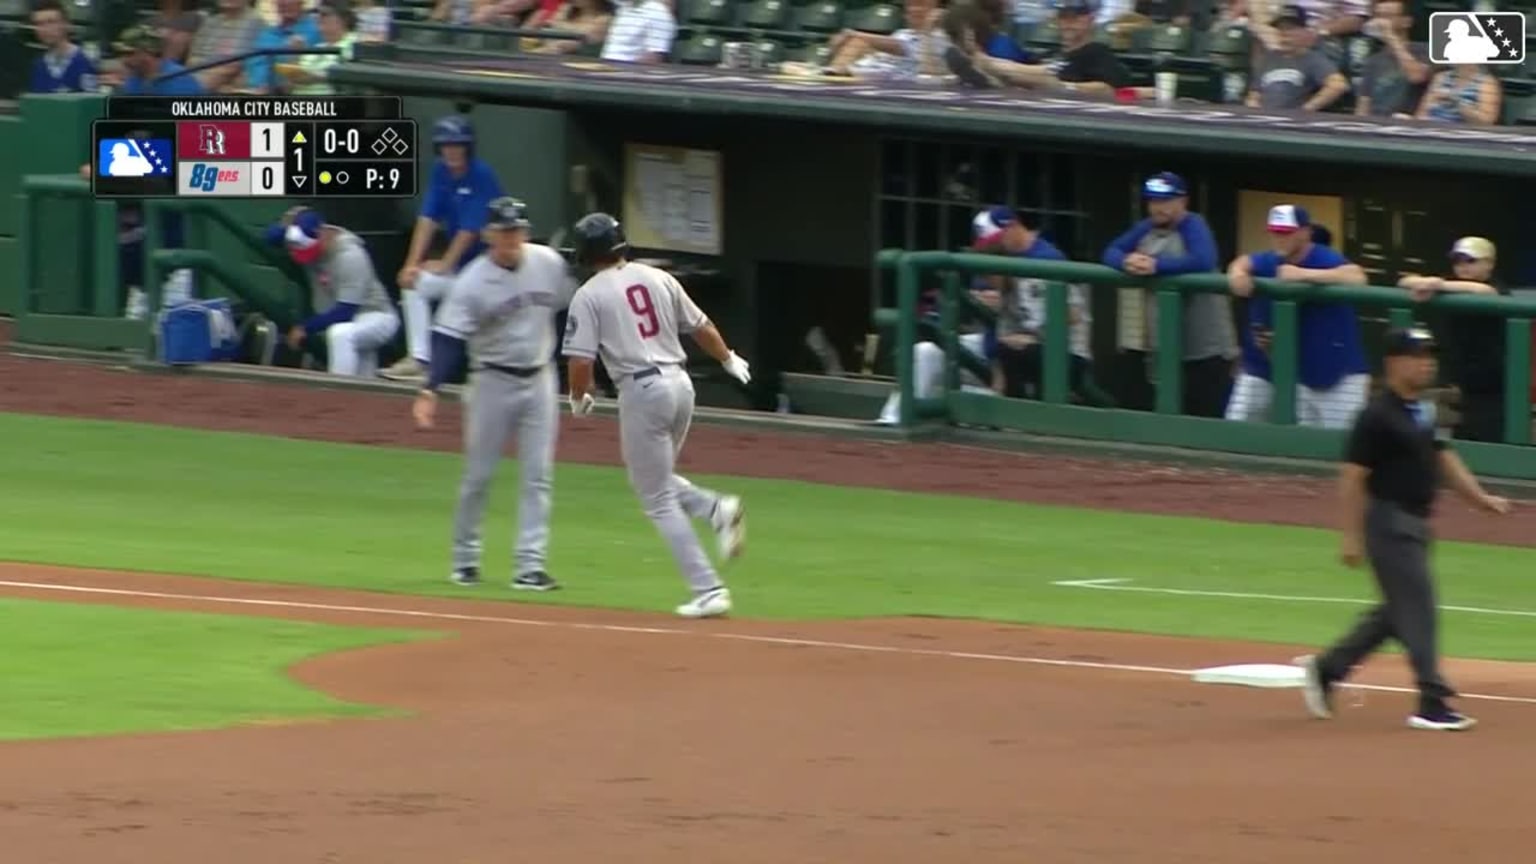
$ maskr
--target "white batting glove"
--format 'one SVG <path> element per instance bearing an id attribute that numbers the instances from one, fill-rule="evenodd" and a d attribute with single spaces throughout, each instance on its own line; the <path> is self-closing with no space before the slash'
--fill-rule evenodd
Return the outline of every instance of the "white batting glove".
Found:
<path id="1" fill-rule="evenodd" d="M 595 406 L 595 399 L 589 392 L 578 398 L 573 395 L 569 397 L 569 403 L 571 411 L 574 416 L 585 416 L 591 413 Z"/>
<path id="2" fill-rule="evenodd" d="M 721 365 L 727 373 L 744 385 L 749 383 L 751 379 L 750 369 L 747 362 L 732 351 L 729 356 Z"/>

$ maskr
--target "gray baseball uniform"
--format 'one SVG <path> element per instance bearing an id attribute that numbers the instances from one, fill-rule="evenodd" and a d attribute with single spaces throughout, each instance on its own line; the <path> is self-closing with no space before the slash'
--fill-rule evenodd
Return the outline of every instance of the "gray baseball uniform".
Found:
<path id="1" fill-rule="evenodd" d="M 315 310 L 326 310 L 339 302 L 357 304 L 359 313 L 384 312 L 394 317 L 394 309 L 384 286 L 377 276 L 371 259 L 362 240 L 350 231 L 338 228 L 328 254 L 321 258 L 316 267 L 318 278 L 313 280 L 312 303 Z"/>
<path id="2" fill-rule="evenodd" d="M 515 551 L 517 576 L 544 570 L 549 533 L 553 466 L 559 411 L 557 377 L 552 360 L 555 315 L 570 302 L 575 284 L 561 255 L 547 246 L 526 243 L 519 267 L 509 270 L 482 254 L 459 272 L 438 311 L 434 329 L 468 342 L 471 372 L 464 436 L 465 464 L 454 520 L 452 557 L 455 570 L 480 566 L 482 525 L 489 486 L 510 433 L 516 431 L 521 477 L 518 538 Z"/>
<path id="3" fill-rule="evenodd" d="M 703 327 L 709 320 L 670 273 L 641 263 L 627 262 L 594 274 L 575 294 L 570 307 L 562 350 L 567 357 L 600 358 L 618 388 L 622 454 L 631 483 L 647 515 L 667 542 L 688 585 L 698 595 L 721 587 L 722 582 L 687 518 L 710 519 L 721 496 L 717 492 L 698 487 L 674 473 L 676 458 L 680 455 L 691 421 L 696 394 L 684 366 L 686 356 L 678 335 Z"/>

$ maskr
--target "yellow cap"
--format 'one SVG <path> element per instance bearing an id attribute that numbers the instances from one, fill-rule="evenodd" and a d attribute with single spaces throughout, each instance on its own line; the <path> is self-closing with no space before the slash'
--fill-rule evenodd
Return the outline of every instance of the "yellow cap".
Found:
<path id="1" fill-rule="evenodd" d="M 1492 260 L 1496 258 L 1496 246 L 1489 240 L 1482 237 L 1468 236 L 1460 239 L 1454 244 L 1451 252 L 1451 256 L 1463 256 L 1475 260 Z"/>

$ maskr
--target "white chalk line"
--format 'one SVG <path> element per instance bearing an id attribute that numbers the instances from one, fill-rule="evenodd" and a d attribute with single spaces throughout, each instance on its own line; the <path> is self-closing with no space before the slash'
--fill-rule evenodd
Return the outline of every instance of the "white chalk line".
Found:
<path id="1" fill-rule="evenodd" d="M 49 583 L 0 580 L 0 587 L 115 596 L 373 615 L 619 633 L 702 637 L 760 644 L 854 652 L 930 657 L 1116 672 L 1141 673 L 1191 678 L 1195 670 L 1143 665 L 893 646 L 802 638 L 705 631 L 694 629 L 592 623 L 586 622 L 546 620 L 398 608 L 151 591 Z M 1461 698 L 1488 701 L 1536 705 L 1536 698 L 1462 692 Z M 1396 693 L 1416 693 L 1413 688 L 1350 683 L 1343 686 L 1361 690 Z"/>
<path id="2" fill-rule="evenodd" d="M 1107 591 L 1114 591 L 1183 596 L 1210 597 L 1284 602 L 1345 604 L 1352 605 L 1372 605 L 1378 601 L 1368 599 L 1240 592 L 1196 589 L 1184 589 L 1131 585 L 1132 580 L 1128 578 L 1103 578 L 1105 579 L 1067 580 L 1052 582 L 1055 586 Z M 1536 617 L 1536 611 L 1513 610 L 1459 605 L 1440 605 L 1439 610 L 1476 614 L 1518 617 Z"/>

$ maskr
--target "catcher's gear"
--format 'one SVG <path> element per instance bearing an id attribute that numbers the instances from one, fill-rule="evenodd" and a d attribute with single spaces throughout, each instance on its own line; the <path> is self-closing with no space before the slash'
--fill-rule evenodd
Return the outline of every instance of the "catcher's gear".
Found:
<path id="1" fill-rule="evenodd" d="M 595 212 L 582 217 L 573 227 L 573 249 L 578 265 L 589 265 L 596 261 L 625 253 L 630 246 L 617 219 L 607 213 Z"/>
<path id="2" fill-rule="evenodd" d="M 486 227 L 493 229 L 527 229 L 531 227 L 531 223 L 527 216 L 527 206 L 522 200 L 507 196 L 503 196 L 492 200 L 488 205 Z"/>
<path id="3" fill-rule="evenodd" d="M 435 148 L 447 144 L 463 145 L 472 147 L 475 140 L 473 128 L 467 118 L 459 115 L 448 115 L 437 120 L 434 124 L 432 134 L 432 143 Z"/>

